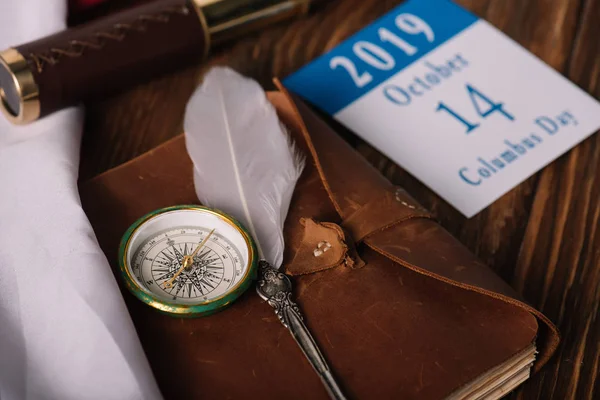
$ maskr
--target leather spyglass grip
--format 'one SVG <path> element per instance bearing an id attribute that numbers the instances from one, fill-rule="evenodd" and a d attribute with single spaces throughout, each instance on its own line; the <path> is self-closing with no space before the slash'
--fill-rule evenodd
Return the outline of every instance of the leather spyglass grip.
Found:
<path id="1" fill-rule="evenodd" d="M 209 49 L 209 34 L 204 15 L 195 0 L 161 0 L 133 8 L 51 36 L 4 51 L 0 53 L 0 87 L 1 109 L 9 120 L 16 124 L 26 124 L 63 108 L 112 93 L 121 88 L 131 86 L 206 55 Z"/>

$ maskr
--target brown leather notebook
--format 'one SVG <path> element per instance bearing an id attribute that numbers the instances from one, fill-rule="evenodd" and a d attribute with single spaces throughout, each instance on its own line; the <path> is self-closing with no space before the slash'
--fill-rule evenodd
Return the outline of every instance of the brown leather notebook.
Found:
<path id="1" fill-rule="evenodd" d="M 543 315 L 520 300 L 516 293 L 438 224 L 431 216 L 400 188 L 394 187 L 297 98 L 282 91 L 269 95 L 300 149 L 307 155 L 307 166 L 295 191 L 285 227 L 287 251 L 282 269 L 293 276 L 297 301 L 306 318 L 307 323 L 348 398 L 442 399 L 500 398 L 544 365 L 557 347 L 558 331 Z M 287 330 L 280 323 L 273 311 L 252 289 L 224 311 L 208 317 L 193 319 L 179 319 L 160 314 L 124 291 L 124 295 L 141 340 L 165 398 L 239 399 L 248 398 L 277 399 L 327 398 L 325 389 Z M 116 271 L 119 240 L 130 224 L 149 211 L 171 205 L 197 203 L 190 164 L 182 135 L 142 156 L 81 185 L 82 201 L 102 247 Z M 332 243 L 332 250 L 316 258 L 314 249 L 322 239 Z"/>

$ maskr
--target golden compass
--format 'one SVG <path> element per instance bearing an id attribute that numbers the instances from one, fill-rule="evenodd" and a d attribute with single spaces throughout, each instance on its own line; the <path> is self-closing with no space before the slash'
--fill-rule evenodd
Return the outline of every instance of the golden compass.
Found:
<path id="1" fill-rule="evenodd" d="M 122 239 L 119 256 L 121 271 L 129 290 L 142 301 L 163 312 L 183 316 L 198 316 L 213 313 L 230 304 L 246 290 L 256 276 L 257 254 L 256 248 L 250 236 L 239 223 L 229 216 L 219 211 L 199 206 L 186 205 L 160 209 L 144 216 L 130 227 Z"/>

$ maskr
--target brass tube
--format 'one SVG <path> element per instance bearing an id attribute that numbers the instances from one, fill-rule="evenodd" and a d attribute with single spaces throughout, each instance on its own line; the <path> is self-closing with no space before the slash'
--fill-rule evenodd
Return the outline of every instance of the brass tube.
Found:
<path id="1" fill-rule="evenodd" d="M 273 24 L 307 14 L 310 4 L 310 0 L 222 0 L 210 2 L 200 7 L 206 19 L 212 44 L 217 45 L 253 32 Z"/>
<path id="2" fill-rule="evenodd" d="M 37 85 L 26 60 L 19 52 L 12 48 L 0 53 L 0 109 L 10 122 L 17 125 L 30 123 L 34 121 L 39 117 L 40 111 L 39 93 Z"/>

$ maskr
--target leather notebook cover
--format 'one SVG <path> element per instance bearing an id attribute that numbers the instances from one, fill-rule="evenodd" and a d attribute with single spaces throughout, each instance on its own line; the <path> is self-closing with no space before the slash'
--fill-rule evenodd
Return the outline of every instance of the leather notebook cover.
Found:
<path id="1" fill-rule="evenodd" d="M 310 329 L 348 398 L 378 398 L 421 399 L 497 397 L 527 378 L 536 347 L 539 353 L 533 369 L 538 370 L 557 348 L 558 332 L 548 319 L 519 299 L 513 290 L 447 232 L 403 190 L 393 186 L 297 98 L 282 90 L 269 96 L 297 144 L 307 157 L 307 166 L 297 186 L 285 227 L 287 251 L 282 269 L 293 276 L 296 299 Z M 227 309 L 209 317 L 183 320 L 163 315 L 134 298 L 123 288 L 126 302 L 162 392 L 167 399 L 191 398 L 214 399 L 258 398 L 327 398 L 319 379 L 286 329 L 282 326 L 272 309 L 251 289 Z M 166 206 L 198 203 L 193 184 L 192 167 L 182 135 L 146 154 L 81 185 L 82 202 L 107 257 L 118 274 L 117 251 L 121 237 L 131 223 L 148 212 Z M 316 257 L 314 250 L 322 240 L 332 244 L 331 250 Z"/>

